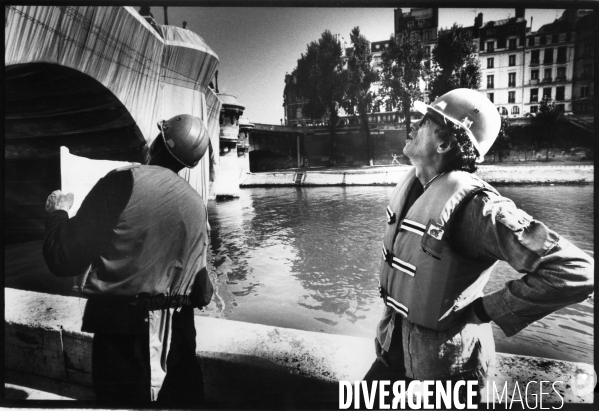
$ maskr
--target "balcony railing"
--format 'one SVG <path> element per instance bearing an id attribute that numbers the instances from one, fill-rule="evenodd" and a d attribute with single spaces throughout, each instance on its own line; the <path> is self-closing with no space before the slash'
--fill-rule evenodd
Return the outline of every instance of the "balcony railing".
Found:
<path id="1" fill-rule="evenodd" d="M 567 62 L 567 58 L 563 57 L 565 58 L 557 58 L 556 63 L 565 63 Z"/>
<path id="2" fill-rule="evenodd" d="M 552 78 L 551 77 L 547 77 L 542 79 L 542 83 L 550 83 L 552 82 Z"/>
<path id="3" fill-rule="evenodd" d="M 530 65 L 530 67 L 534 67 L 539 65 L 539 60 L 537 59 L 533 60 L 531 60 Z"/>
<path id="4" fill-rule="evenodd" d="M 529 83 L 529 84 L 533 85 L 537 85 L 539 83 L 539 79 L 531 79 Z"/>
<path id="5" fill-rule="evenodd" d="M 508 85 L 508 87 L 516 87 L 516 83 L 514 82 L 509 82 Z"/>
<path id="6" fill-rule="evenodd" d="M 538 103 L 538 97 L 531 97 L 530 102 L 531 103 Z"/>
<path id="7" fill-rule="evenodd" d="M 494 89 L 494 84 L 490 83 L 492 84 L 487 84 L 487 89 Z"/>
<path id="8" fill-rule="evenodd" d="M 566 81 L 566 76 L 557 76 L 555 80 L 558 81 Z"/>
<path id="9" fill-rule="evenodd" d="M 543 62 L 544 65 L 550 65 L 554 63 L 553 59 L 545 59 Z"/>

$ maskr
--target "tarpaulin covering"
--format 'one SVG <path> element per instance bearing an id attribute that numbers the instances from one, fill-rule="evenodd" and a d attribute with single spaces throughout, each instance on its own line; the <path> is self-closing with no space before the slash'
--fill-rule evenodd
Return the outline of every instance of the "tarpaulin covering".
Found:
<path id="1" fill-rule="evenodd" d="M 72 154 L 98 159 L 142 162 L 141 146 L 152 141 L 158 134 L 157 122 L 179 114 L 191 114 L 200 118 L 206 125 L 217 157 L 218 147 L 220 101 L 208 86 L 218 66 L 218 57 L 196 33 L 178 27 L 152 26 L 131 7 L 53 6 L 5 6 L 5 67 L 6 114 L 5 118 L 7 187 L 5 221 L 9 220 L 16 224 L 7 233 L 26 226 L 29 231 L 43 232 L 44 203 L 48 194 L 59 187 L 59 146 L 67 146 Z M 192 170 L 185 169 L 181 174 L 206 200 L 208 195 L 209 155 Z"/>

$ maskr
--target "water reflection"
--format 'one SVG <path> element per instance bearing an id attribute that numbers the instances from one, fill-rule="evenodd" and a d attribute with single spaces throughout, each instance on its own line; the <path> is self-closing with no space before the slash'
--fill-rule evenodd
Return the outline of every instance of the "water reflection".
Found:
<path id="1" fill-rule="evenodd" d="M 377 280 L 381 240 L 385 229 L 385 209 L 392 187 L 316 187 L 312 188 L 262 188 L 242 189 L 240 199 L 210 205 L 209 213 L 212 229 L 210 262 L 218 294 L 207 310 L 208 315 L 263 324 L 373 338 L 383 308 L 379 297 Z M 592 362 L 593 304 L 592 300 L 562 310 L 534 324 L 514 337 L 506 338 L 498 327 L 494 327 L 498 351 Z M 592 187 L 557 187 L 506 187 L 499 190 L 536 218 L 543 221 L 583 249 L 593 252 L 593 216 Z M 518 278 L 519 274 L 505 263 L 500 263 L 486 288 L 487 292 L 500 288 L 508 280 Z"/>

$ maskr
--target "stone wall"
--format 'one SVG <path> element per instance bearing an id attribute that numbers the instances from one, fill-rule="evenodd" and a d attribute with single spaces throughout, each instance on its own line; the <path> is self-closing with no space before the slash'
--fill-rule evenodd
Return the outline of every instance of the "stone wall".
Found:
<path id="1" fill-rule="evenodd" d="M 196 320 L 197 338 L 197 355 L 202 365 L 207 399 L 214 407 L 237 409 L 249 406 L 278 409 L 287 408 L 338 408 L 338 381 L 343 380 L 353 382 L 363 377 L 375 358 L 372 339 L 303 331 L 197 316 Z M 82 400 L 94 399 L 91 379 L 91 335 L 79 331 L 85 300 L 77 298 L 38 293 L 6 288 L 5 293 L 5 371 L 6 383 L 35 389 L 60 396 Z M 566 402 L 592 402 L 592 394 L 582 397 L 571 391 L 572 378 L 581 373 L 592 375 L 592 367 L 586 364 L 565 362 L 532 357 L 498 354 L 497 366 L 490 371 L 490 381 L 501 389 L 507 381 L 507 393 L 511 396 L 517 382 L 522 395 L 533 401 L 539 384 L 524 392 L 525 382 L 561 380 L 565 383 L 557 386 L 559 392 Z M 544 402 L 562 402 L 551 388 L 544 386 Z"/>

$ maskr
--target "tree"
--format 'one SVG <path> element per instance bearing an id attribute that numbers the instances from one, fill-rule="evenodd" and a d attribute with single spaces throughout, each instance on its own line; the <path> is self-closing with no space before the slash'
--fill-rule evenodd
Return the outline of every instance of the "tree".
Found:
<path id="1" fill-rule="evenodd" d="M 413 102 L 422 99 L 422 92 L 420 91 L 419 84 L 420 79 L 426 71 L 423 64 L 424 52 L 424 47 L 417 34 L 410 31 L 405 31 L 390 38 L 389 46 L 382 54 L 382 72 L 381 83 L 382 87 L 381 94 L 385 97 L 394 105 L 398 108 L 398 115 L 403 116 L 406 127 L 407 134 L 411 133 L 410 120 L 410 108 Z"/>
<path id="2" fill-rule="evenodd" d="M 297 62 L 297 66 L 294 71 L 297 79 L 298 94 L 306 100 L 303 109 L 305 115 L 314 120 L 328 116 L 328 126 L 331 137 L 331 165 L 335 165 L 335 132 L 339 117 L 338 113 L 345 93 L 345 86 L 343 71 L 342 46 L 329 30 L 325 30 L 319 40 L 309 44 L 306 51 Z"/>
<path id="3" fill-rule="evenodd" d="M 555 102 L 548 98 L 544 98 L 540 103 L 537 115 L 533 119 L 531 124 L 532 128 L 533 138 L 535 142 L 535 148 L 539 148 L 544 147 L 546 150 L 546 161 L 548 161 L 549 148 L 552 147 L 560 133 L 563 123 L 562 115 Z"/>
<path id="4" fill-rule="evenodd" d="M 501 162 L 504 152 L 510 150 L 511 146 L 510 141 L 510 137 L 513 131 L 513 127 L 507 117 L 501 117 L 501 126 L 497 137 L 495 141 L 489 150 L 489 154 L 493 155 L 493 162 L 495 162 L 495 155 L 497 155 L 498 161 Z"/>
<path id="5" fill-rule="evenodd" d="M 481 82 L 481 73 L 480 64 L 475 55 L 476 51 L 476 47 L 470 34 L 454 23 L 450 30 L 440 31 L 438 37 L 437 45 L 432 52 L 432 62 L 430 87 L 431 99 L 432 100 L 456 88 L 462 88 L 479 89 Z"/>
<path id="6" fill-rule="evenodd" d="M 359 27 L 355 27 L 350 34 L 351 41 L 353 48 L 348 55 L 348 64 L 346 74 L 347 83 L 346 96 L 343 102 L 343 108 L 350 114 L 357 113 L 360 119 L 362 129 L 366 139 L 366 152 L 369 165 L 373 165 L 373 156 L 371 144 L 370 130 L 368 124 L 368 112 L 370 111 L 375 95 L 371 89 L 371 85 L 378 80 L 378 72 L 371 66 L 372 59 L 372 55 L 369 41 L 360 33 Z"/>

